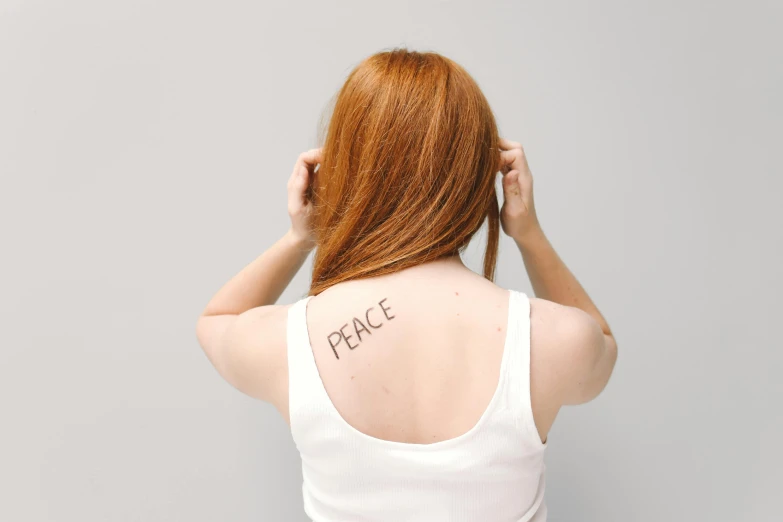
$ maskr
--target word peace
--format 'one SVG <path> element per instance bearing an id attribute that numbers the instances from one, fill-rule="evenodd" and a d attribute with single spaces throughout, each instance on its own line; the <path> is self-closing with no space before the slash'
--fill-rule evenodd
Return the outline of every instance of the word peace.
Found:
<path id="1" fill-rule="evenodd" d="M 370 312 L 376 307 L 369 307 L 365 313 L 365 322 L 363 323 L 359 318 L 353 317 L 352 322 L 352 326 L 356 337 L 358 338 L 358 342 L 362 342 L 362 332 L 372 335 L 371 329 L 377 329 L 382 327 L 383 323 L 377 311 L 372 319 Z M 352 350 L 358 347 L 358 343 L 352 345 L 350 340 L 355 336 L 344 331 L 350 325 L 346 323 L 336 331 L 330 333 L 327 337 L 329 344 L 333 351 L 336 358 L 340 358 L 335 348 L 336 348 L 342 340 Z M 397 316 L 387 314 L 391 307 L 384 307 L 383 303 L 387 300 L 385 298 L 377 302 L 387 320 L 390 320 Z M 369 330 L 365 324 L 369 325 Z"/>

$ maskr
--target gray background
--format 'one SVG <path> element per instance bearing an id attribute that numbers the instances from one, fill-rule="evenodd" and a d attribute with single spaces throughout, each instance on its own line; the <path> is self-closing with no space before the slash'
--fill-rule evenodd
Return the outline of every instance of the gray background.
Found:
<path id="1" fill-rule="evenodd" d="M 704 1 L 353 2 L 119 1 L 2 1 L 0 11 L 0 217 L 2 221 L 2 362 L 0 366 L 0 521 L 201 521 L 302 520 L 300 460 L 285 425 L 271 406 L 246 398 L 219 379 L 195 340 L 195 319 L 218 287 L 287 229 L 285 183 L 298 153 L 315 145 L 317 118 L 353 66 L 375 51 L 398 45 L 442 52 L 472 72 L 496 111 L 502 135 L 524 143 L 535 175 L 540 219 L 554 244 L 616 330 L 621 353 L 613 379 L 602 397 L 587 406 L 565 409 L 550 436 L 548 498 L 552 521 L 780 520 L 779 490 L 783 482 L 781 406 L 781 168 L 773 154 L 781 137 L 783 14 L 780 1 L 724 2 Z M 529 292 L 519 254 L 504 236 L 497 282 Z M 289 303 L 305 293 L 309 274 L 303 269 L 280 300 Z M 472 243 L 465 262 L 478 271 L 484 235 Z"/>

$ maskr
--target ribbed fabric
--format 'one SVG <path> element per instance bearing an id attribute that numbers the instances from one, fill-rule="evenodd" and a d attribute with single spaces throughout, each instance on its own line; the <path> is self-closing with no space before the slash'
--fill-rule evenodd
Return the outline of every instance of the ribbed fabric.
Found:
<path id="1" fill-rule="evenodd" d="M 304 511 L 315 522 L 385 522 L 389 521 L 466 522 L 541 522 L 546 521 L 544 449 L 533 420 L 530 397 L 530 301 L 524 293 L 509 289 L 507 329 L 498 385 L 489 405 L 475 426 L 458 437 L 430 444 L 414 444 L 382 440 L 362 433 L 345 421 L 331 402 L 318 372 L 307 332 L 306 307 L 311 295 L 299 300 L 289 309 L 287 331 L 289 376 L 289 408 L 292 436 L 302 458 Z"/>

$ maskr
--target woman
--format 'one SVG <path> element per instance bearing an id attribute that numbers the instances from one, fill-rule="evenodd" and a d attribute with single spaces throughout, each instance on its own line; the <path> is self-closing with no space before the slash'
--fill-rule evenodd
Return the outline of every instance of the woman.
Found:
<path id="1" fill-rule="evenodd" d="M 338 94 L 323 145 L 299 156 L 288 183 L 288 210 L 292 224 L 285 235 L 226 284 L 209 303 L 197 323 L 198 340 L 220 375 L 242 392 L 273 404 L 287 421 L 302 458 L 304 507 L 310 518 L 317 521 L 545 521 L 543 457 L 547 436 L 561 405 L 589 402 L 607 385 L 618 351 L 607 323 L 549 243 L 536 217 L 530 173 L 521 144 L 499 138 L 493 113 L 476 83 L 463 68 L 442 55 L 395 49 L 368 57 L 352 72 Z M 536 297 L 496 286 L 493 282 L 500 227 L 520 249 Z M 313 248 L 314 258 L 310 294 L 291 305 L 276 305 L 277 300 Z M 482 277 L 466 267 L 459 256 L 486 219 L 489 232 Z M 495 187 L 496 173 L 501 172 L 504 204 L 499 210 Z"/>

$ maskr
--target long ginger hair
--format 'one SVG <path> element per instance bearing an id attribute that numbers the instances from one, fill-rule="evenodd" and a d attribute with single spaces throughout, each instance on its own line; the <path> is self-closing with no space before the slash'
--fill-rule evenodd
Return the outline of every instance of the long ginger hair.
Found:
<path id="1" fill-rule="evenodd" d="M 483 277 L 494 280 L 499 238 L 499 210 L 494 181 L 500 168 L 499 137 L 495 119 L 487 101 L 474 79 L 457 63 L 439 54 L 396 48 L 369 56 L 351 71 L 336 97 L 323 144 L 323 157 L 308 192 L 314 206 L 311 217 L 316 244 L 309 295 L 315 295 L 340 282 L 392 273 L 411 266 L 462 253 L 487 218 L 487 244 L 483 262 Z"/>

